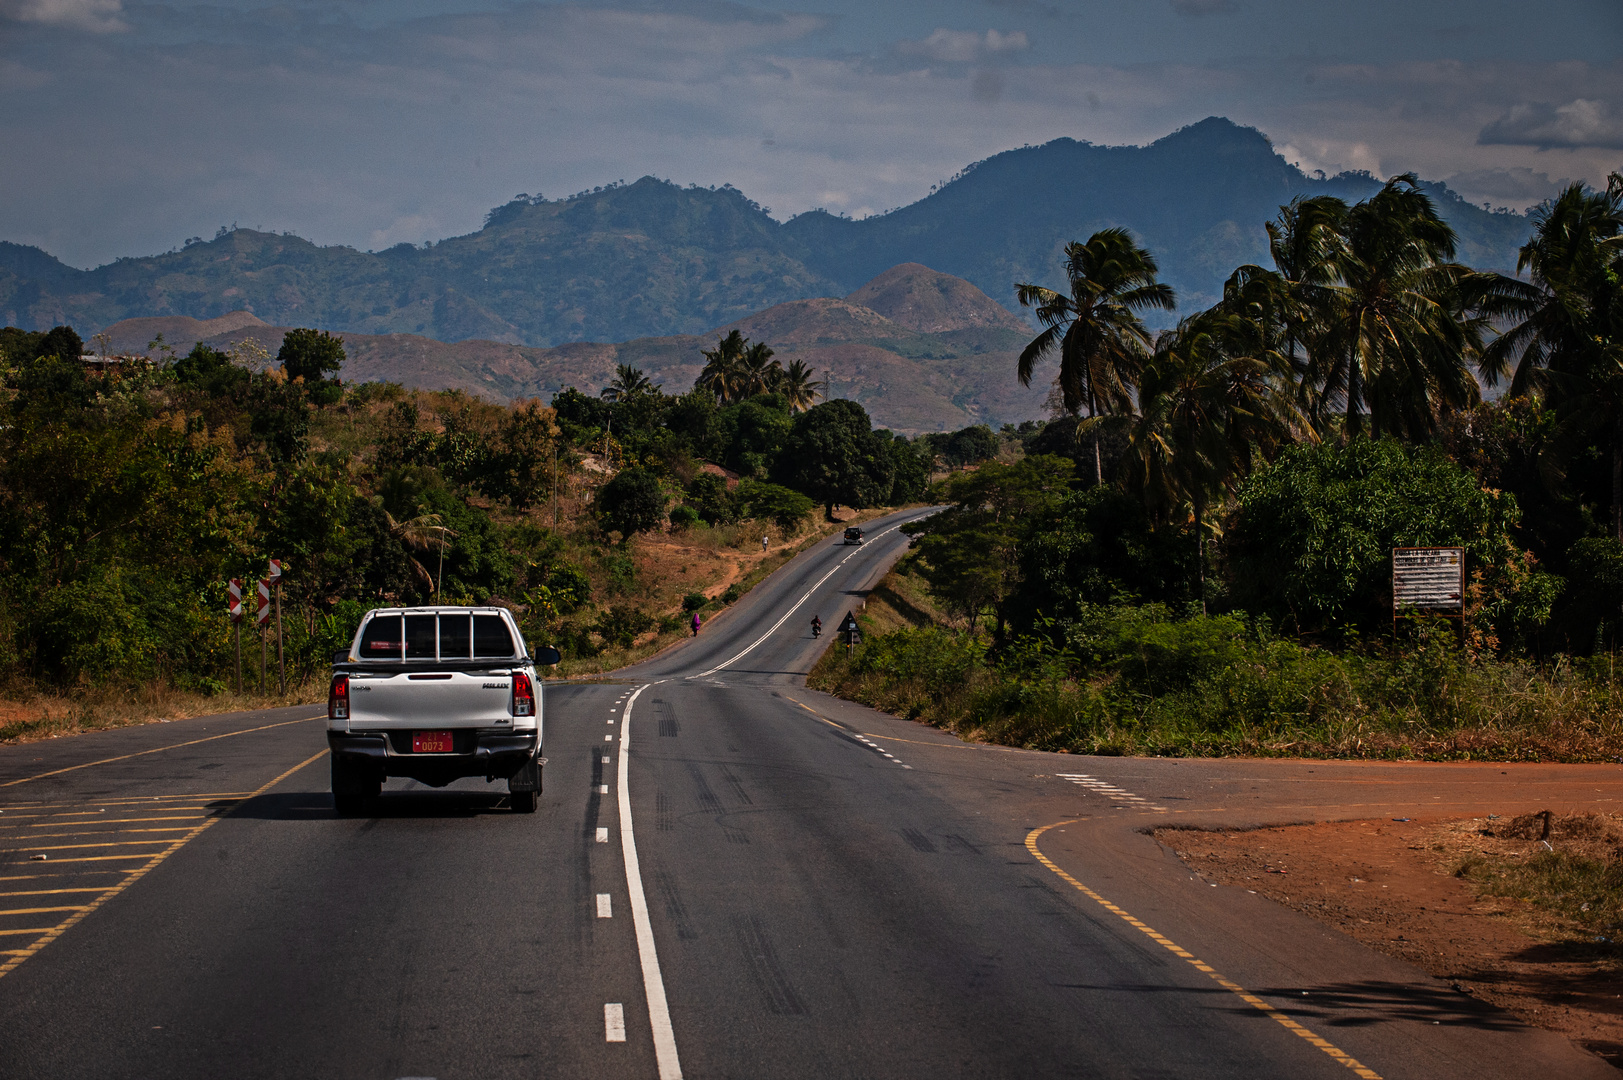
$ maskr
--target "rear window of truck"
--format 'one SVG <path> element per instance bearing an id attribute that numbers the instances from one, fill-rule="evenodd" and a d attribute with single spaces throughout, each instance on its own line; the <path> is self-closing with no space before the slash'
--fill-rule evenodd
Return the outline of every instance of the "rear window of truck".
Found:
<path id="1" fill-rule="evenodd" d="M 507 659 L 519 654 L 507 622 L 499 615 L 442 613 L 377 616 L 370 621 L 362 635 L 360 654 L 361 659 L 397 659 L 401 658 L 427 660 L 457 660 L 497 658 Z"/>
<path id="2" fill-rule="evenodd" d="M 515 653 L 514 643 L 510 632 L 504 619 L 498 615 L 473 615 L 474 656 L 479 657 L 512 657 Z"/>
<path id="3" fill-rule="evenodd" d="M 402 620 L 401 616 L 379 616 L 369 621 L 363 634 L 360 649 L 361 659 L 380 658 L 397 658 L 401 656 L 403 639 Z"/>

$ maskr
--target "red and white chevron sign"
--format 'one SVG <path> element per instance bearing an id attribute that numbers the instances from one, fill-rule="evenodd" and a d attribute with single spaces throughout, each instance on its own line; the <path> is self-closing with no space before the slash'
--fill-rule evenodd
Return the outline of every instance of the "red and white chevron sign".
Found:
<path id="1" fill-rule="evenodd" d="M 279 583 L 279 580 L 283 573 L 282 561 L 279 559 L 269 559 L 269 573 L 266 580 L 270 585 L 274 586 Z"/>
<path id="2" fill-rule="evenodd" d="M 256 613 L 256 623 L 262 625 L 268 620 L 270 614 L 271 586 L 270 579 L 259 581 L 257 588 L 258 601 Z"/>
<path id="3" fill-rule="evenodd" d="M 243 617 L 242 583 L 237 579 L 231 579 L 228 584 L 228 614 L 233 622 L 240 622 Z"/>

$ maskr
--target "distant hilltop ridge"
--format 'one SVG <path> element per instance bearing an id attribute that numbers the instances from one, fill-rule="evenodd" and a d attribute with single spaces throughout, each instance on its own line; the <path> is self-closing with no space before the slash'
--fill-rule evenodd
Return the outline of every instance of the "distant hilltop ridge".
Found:
<path id="1" fill-rule="evenodd" d="M 650 177 L 557 200 L 521 197 L 492 211 L 481 230 L 420 247 L 403 244 L 377 253 L 315 245 L 298 237 L 238 229 L 158 256 L 125 259 L 91 270 L 72 269 L 39 249 L 0 241 L 0 319 L 30 330 L 68 322 L 87 335 L 127 318 L 183 316 L 208 321 L 240 310 L 278 326 L 317 326 L 352 334 L 414 334 L 447 342 L 477 339 L 528 346 L 697 334 L 790 301 L 842 296 L 873 311 L 877 296 L 852 299 L 854 289 L 892 287 L 873 278 L 918 264 L 969 283 L 1009 313 L 1017 280 L 1060 285 L 1062 245 L 1105 227 L 1126 226 L 1153 251 L 1184 312 L 1211 304 L 1235 265 L 1268 261 L 1264 223 L 1295 195 L 1332 194 L 1355 200 L 1377 191 L 1380 180 L 1362 172 L 1311 178 L 1283 159 L 1260 132 L 1214 116 L 1145 146 L 1106 147 L 1069 139 L 1010 150 L 976 163 L 922 200 L 880 216 L 855 221 L 812 210 L 781 224 L 735 188 L 684 188 Z M 1423 185 L 1459 234 L 1463 262 L 1510 271 L 1529 228 L 1523 215 L 1474 207 L 1437 182 Z M 915 308 L 892 319 L 909 329 L 951 325 L 963 297 L 914 295 Z"/>
<path id="2" fill-rule="evenodd" d="M 341 375 L 346 381 L 388 380 L 426 389 L 455 389 L 497 400 L 534 396 L 546 398 L 567 385 L 595 394 L 614 377 L 616 364 L 635 364 L 672 394 L 690 389 L 704 364 L 701 351 L 732 330 L 769 345 L 780 361 L 804 360 L 818 375 L 830 371 L 835 395 L 861 401 L 879 425 L 906 433 L 955 429 L 981 422 L 995 425 L 1040 417 L 1047 387 L 1021 388 L 1015 378 L 1015 358 L 1032 333 L 1023 322 L 969 282 L 912 262 L 885 271 L 844 298 L 813 298 L 785 302 L 697 335 L 649 337 L 616 344 L 575 343 L 542 349 L 477 338 L 449 344 L 416 334 L 342 334 L 348 358 Z M 289 326 L 271 326 L 247 311 L 236 311 L 207 321 L 181 316 L 132 318 L 106 328 L 111 353 L 147 354 L 158 335 L 180 355 L 199 342 L 227 351 L 251 340 L 274 357 Z"/>

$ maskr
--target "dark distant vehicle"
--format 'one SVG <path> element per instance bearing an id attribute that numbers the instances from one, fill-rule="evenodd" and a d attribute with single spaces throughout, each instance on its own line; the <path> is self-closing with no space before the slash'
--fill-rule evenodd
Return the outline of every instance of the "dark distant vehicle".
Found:
<path id="1" fill-rule="evenodd" d="M 848 527 L 844 532 L 843 544 L 848 545 L 861 545 L 864 541 L 863 531 L 857 527 Z"/>

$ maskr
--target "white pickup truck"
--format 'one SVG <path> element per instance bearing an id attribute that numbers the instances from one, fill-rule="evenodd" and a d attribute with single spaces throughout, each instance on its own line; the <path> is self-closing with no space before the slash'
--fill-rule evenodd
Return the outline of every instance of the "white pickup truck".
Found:
<path id="1" fill-rule="evenodd" d="M 366 799 L 378 797 L 386 777 L 409 777 L 438 788 L 465 777 L 506 780 L 513 810 L 534 813 L 541 788 L 543 733 L 541 687 L 535 675 L 535 664 L 553 665 L 560 659 L 556 649 L 543 648 L 532 658 L 512 615 L 499 607 L 376 608 L 364 617 L 350 647 L 335 654 L 328 706 L 328 730 L 335 809 L 345 815 L 360 813 Z"/>

